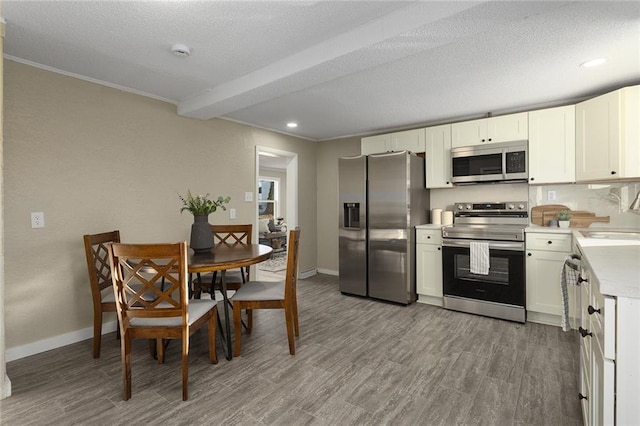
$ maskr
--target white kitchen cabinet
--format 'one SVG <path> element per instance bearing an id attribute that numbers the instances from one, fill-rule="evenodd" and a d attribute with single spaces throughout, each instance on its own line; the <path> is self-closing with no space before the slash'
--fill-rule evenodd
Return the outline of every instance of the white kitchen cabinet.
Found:
<path id="1" fill-rule="evenodd" d="M 571 254 L 572 246 L 572 234 L 548 233 L 527 233 L 526 238 L 526 299 L 527 321 L 536 322 L 553 325 L 560 325 L 563 309 L 561 295 L 561 272 L 566 257 Z M 570 313 L 570 318 L 577 318 L 577 306 Z M 569 300 L 573 300 L 575 288 L 570 287 Z"/>
<path id="2" fill-rule="evenodd" d="M 486 143 L 494 143 L 528 139 L 528 112 L 493 117 L 457 123 L 452 124 L 452 148 L 456 147 L 478 145 Z"/>
<path id="3" fill-rule="evenodd" d="M 381 153 L 390 151 L 391 143 L 391 139 L 390 134 L 384 134 L 373 136 L 365 137 L 361 139 L 361 155 L 367 155 L 377 153 Z"/>
<path id="4" fill-rule="evenodd" d="M 579 285 L 581 296 L 580 349 L 580 397 L 582 405 L 584 424 L 588 426 L 605 425 L 626 425 L 637 424 L 640 414 L 640 405 L 637 400 L 640 393 L 640 361 L 638 357 L 640 350 L 640 332 L 638 328 L 640 321 L 640 299 L 636 298 L 603 295 L 600 290 L 600 283 L 596 274 L 591 268 L 587 258 L 582 256 L 583 268 Z"/>
<path id="5" fill-rule="evenodd" d="M 425 151 L 425 128 L 411 130 L 391 133 L 367 137 L 361 139 L 361 154 L 366 155 L 371 154 L 406 150 L 415 153 L 421 153 Z"/>
<path id="6" fill-rule="evenodd" d="M 635 178 L 640 177 L 640 113 L 640 86 L 633 86 L 620 89 L 577 104 L 576 109 L 576 181 L 596 181 Z"/>
<path id="7" fill-rule="evenodd" d="M 529 112 L 529 147 L 528 151 L 529 161 L 529 184 L 566 183 L 575 183 L 575 105 L 559 107 Z"/>
<path id="8" fill-rule="evenodd" d="M 451 124 L 425 128 L 425 156 L 426 164 L 425 168 L 426 178 L 426 188 L 449 188 L 453 186 L 451 179 L 451 158 L 450 154 L 451 148 Z"/>
<path id="9" fill-rule="evenodd" d="M 442 306 L 442 299 L 443 295 L 442 284 L 442 246 L 441 228 L 436 229 L 416 229 L 416 289 L 420 302 Z"/>

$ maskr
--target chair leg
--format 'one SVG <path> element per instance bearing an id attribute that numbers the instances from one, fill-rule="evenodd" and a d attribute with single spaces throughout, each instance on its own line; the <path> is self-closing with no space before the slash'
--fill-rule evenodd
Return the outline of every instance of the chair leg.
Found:
<path id="1" fill-rule="evenodd" d="M 123 398 L 125 401 L 131 399 L 131 387 L 132 389 L 131 380 L 131 341 L 129 336 L 126 335 L 121 338 L 121 359 L 123 379 Z"/>
<path id="2" fill-rule="evenodd" d="M 247 334 L 251 334 L 253 322 L 253 310 L 251 309 L 246 309 L 247 317 L 247 321 L 246 332 Z"/>
<path id="3" fill-rule="evenodd" d="M 188 360 L 189 338 L 189 333 L 188 329 L 183 331 L 182 342 L 182 389 L 183 393 L 182 398 L 185 402 L 188 398 Z"/>
<path id="4" fill-rule="evenodd" d="M 94 322 L 93 345 L 93 358 L 100 358 L 101 346 L 101 341 L 102 319 L 102 313 L 94 310 Z"/>
<path id="5" fill-rule="evenodd" d="M 208 328 L 209 347 L 210 359 L 213 364 L 217 364 L 216 344 L 217 318 L 217 308 L 212 311 L 211 316 L 209 320 Z"/>
<path id="6" fill-rule="evenodd" d="M 234 333 L 235 337 L 234 342 L 234 356 L 236 357 L 240 355 L 241 345 L 241 310 L 240 303 L 233 301 L 233 313 Z"/>
<path id="7" fill-rule="evenodd" d="M 284 309 L 287 334 L 289 347 L 289 351 L 291 355 L 295 355 L 295 348 L 294 329 L 294 325 L 293 310 L 289 303 L 285 303 Z"/>
<path id="8" fill-rule="evenodd" d="M 299 331 L 298 312 L 297 299 L 296 288 L 297 287 L 293 286 L 293 292 L 291 304 L 292 304 L 293 321 L 294 327 L 294 333 L 297 338 L 299 335 Z"/>
<path id="9" fill-rule="evenodd" d="M 155 344 L 156 344 L 156 348 L 157 358 L 158 364 L 163 364 L 164 362 L 165 348 L 163 339 L 156 339 Z"/>

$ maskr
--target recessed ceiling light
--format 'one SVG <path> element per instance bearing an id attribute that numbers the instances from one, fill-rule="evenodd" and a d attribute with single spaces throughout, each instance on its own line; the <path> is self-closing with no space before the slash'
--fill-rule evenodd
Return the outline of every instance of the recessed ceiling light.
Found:
<path id="1" fill-rule="evenodd" d="M 290 122 L 285 125 L 289 128 L 294 128 L 298 127 L 298 124 L 295 122 Z"/>
<path id="2" fill-rule="evenodd" d="M 596 58 L 598 59 L 593 59 L 582 63 L 580 66 L 585 68 L 594 67 L 600 65 L 601 65 L 606 62 L 606 58 Z"/>

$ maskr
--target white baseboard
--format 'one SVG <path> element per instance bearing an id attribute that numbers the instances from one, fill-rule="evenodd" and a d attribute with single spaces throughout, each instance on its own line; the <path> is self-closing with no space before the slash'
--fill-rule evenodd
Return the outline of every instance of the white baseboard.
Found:
<path id="1" fill-rule="evenodd" d="M 317 273 L 317 269 L 314 267 L 303 271 L 299 271 L 298 277 L 300 278 L 298 279 L 303 279 L 311 277 L 316 275 Z"/>
<path id="2" fill-rule="evenodd" d="M 558 315 L 528 311 L 526 313 L 526 321 L 536 323 L 547 325 L 561 327 L 561 317 Z"/>
<path id="3" fill-rule="evenodd" d="M 12 361 L 68 345 L 93 338 L 93 327 L 89 327 L 84 329 L 45 339 L 24 345 L 12 348 L 6 349 L 6 362 Z M 112 322 L 103 323 L 102 334 L 106 334 L 116 330 L 117 321 L 110 321 Z"/>
<path id="4" fill-rule="evenodd" d="M 318 268 L 317 271 L 319 273 L 336 276 L 339 276 L 339 272 L 335 270 L 331 270 L 322 268 Z"/>
<path id="5" fill-rule="evenodd" d="M 419 294 L 417 302 L 430 305 L 442 307 L 443 305 L 443 298 L 441 297 L 437 297 Z"/>
<path id="6" fill-rule="evenodd" d="M 10 397 L 12 393 L 11 385 L 11 381 L 7 375 L 5 375 L 4 380 L 4 389 L 1 390 L 0 395 L 0 400 L 3 399 Z"/>

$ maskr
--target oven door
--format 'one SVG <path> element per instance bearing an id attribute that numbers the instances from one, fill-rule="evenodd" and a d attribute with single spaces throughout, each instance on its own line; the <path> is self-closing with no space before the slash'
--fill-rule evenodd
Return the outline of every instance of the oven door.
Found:
<path id="1" fill-rule="evenodd" d="M 525 251 L 523 242 L 489 241 L 489 256 L 490 266 L 488 276 L 470 273 L 470 252 L 469 243 L 473 240 L 458 240 L 444 239 L 443 244 L 443 294 L 446 295 L 525 307 Z"/>

